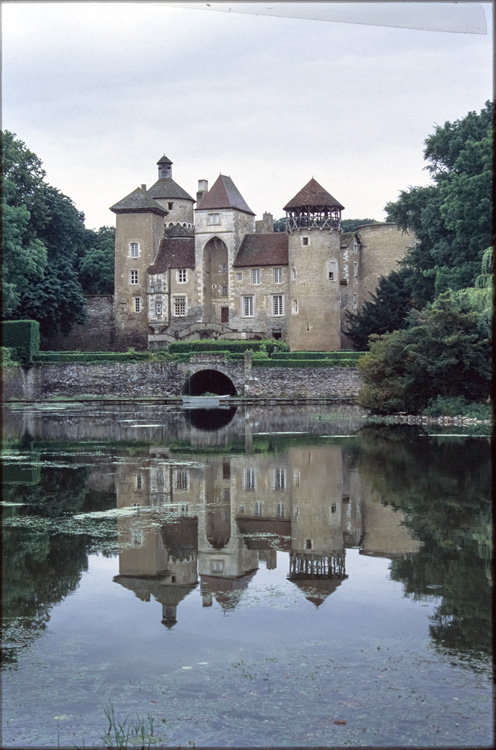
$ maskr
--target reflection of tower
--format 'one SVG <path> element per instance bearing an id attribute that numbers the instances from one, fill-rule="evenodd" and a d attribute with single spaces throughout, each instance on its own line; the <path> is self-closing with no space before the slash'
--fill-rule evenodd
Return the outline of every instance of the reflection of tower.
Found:
<path id="1" fill-rule="evenodd" d="M 209 460 L 205 468 L 204 493 L 204 513 L 199 515 L 198 542 L 198 554 L 203 606 L 211 606 L 213 596 L 225 610 L 235 606 L 242 592 L 258 568 L 258 554 L 248 549 L 238 531 L 235 520 L 235 515 L 232 511 L 233 481 L 231 477 L 231 460 L 225 457 L 222 461 L 216 460 Z"/>
<path id="2" fill-rule="evenodd" d="M 196 483 L 193 476 L 195 470 L 178 463 L 175 467 L 165 460 L 154 460 L 150 462 L 142 458 L 136 463 L 118 466 L 116 474 L 117 507 L 131 512 L 118 518 L 118 524 L 120 548 L 119 563 L 119 574 L 114 580 L 135 593 L 142 601 L 150 601 L 151 596 L 162 605 L 162 623 L 170 628 L 177 622 L 177 606 L 197 585 L 197 536 L 198 532 Z"/>
<path id="3" fill-rule="evenodd" d="M 346 579 L 343 518 L 343 480 L 342 447 L 329 445 L 321 447 L 303 448 L 291 448 L 289 452 L 290 463 L 294 479 L 293 486 L 292 550 L 290 554 L 290 572 L 288 578 L 299 586 L 304 592 L 306 597 L 317 606 Z"/>

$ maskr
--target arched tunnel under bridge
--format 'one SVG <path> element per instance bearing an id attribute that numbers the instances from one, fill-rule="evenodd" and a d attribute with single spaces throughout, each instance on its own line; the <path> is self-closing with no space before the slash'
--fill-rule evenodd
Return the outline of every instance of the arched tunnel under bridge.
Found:
<path id="1" fill-rule="evenodd" d="M 187 379 L 183 388 L 183 395 L 199 396 L 208 393 L 219 395 L 237 396 L 237 392 L 234 384 L 228 376 L 216 370 L 210 369 L 205 369 L 197 372 Z"/>

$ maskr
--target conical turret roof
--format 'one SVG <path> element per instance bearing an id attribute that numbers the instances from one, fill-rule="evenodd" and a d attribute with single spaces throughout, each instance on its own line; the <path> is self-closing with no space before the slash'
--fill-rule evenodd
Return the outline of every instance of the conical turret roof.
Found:
<path id="1" fill-rule="evenodd" d="M 141 188 L 137 188 L 131 193 L 120 201 L 110 207 L 110 210 L 117 214 L 122 213 L 156 213 L 160 215 L 167 215 L 168 211 L 165 209 Z"/>
<path id="2" fill-rule="evenodd" d="M 216 210 L 232 208 L 255 216 L 253 211 L 249 208 L 238 189 L 230 177 L 224 175 L 220 175 L 211 188 L 203 197 L 200 203 L 197 207 L 197 210 Z"/>
<path id="3" fill-rule="evenodd" d="M 313 178 L 287 203 L 283 210 L 289 210 L 301 207 L 325 206 L 342 210 L 345 208 L 339 202 Z"/>
<path id="4" fill-rule="evenodd" d="M 147 191 L 149 196 L 154 199 L 183 199 L 194 202 L 195 199 L 193 198 L 180 186 L 170 177 L 162 177 L 155 182 Z"/>

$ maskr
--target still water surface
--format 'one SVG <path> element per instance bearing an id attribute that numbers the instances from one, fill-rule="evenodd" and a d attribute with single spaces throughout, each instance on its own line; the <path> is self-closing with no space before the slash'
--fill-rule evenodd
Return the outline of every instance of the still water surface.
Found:
<path id="1" fill-rule="evenodd" d="M 143 718 L 156 743 L 167 746 L 427 746 L 473 747 L 492 746 L 491 616 L 490 437 L 445 434 L 439 429 L 366 427 L 356 407 L 241 408 L 200 414 L 165 405 L 67 405 L 7 408 L 4 420 L 3 555 L 3 747 L 101 746 L 108 725 L 104 713 L 112 707 L 118 720 Z"/>

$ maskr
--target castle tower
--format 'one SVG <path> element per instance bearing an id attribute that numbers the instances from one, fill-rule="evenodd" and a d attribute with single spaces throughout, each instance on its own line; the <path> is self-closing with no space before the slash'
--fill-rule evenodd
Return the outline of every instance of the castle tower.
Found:
<path id="1" fill-rule="evenodd" d="M 234 309 L 235 302 L 232 266 L 243 237 L 247 234 L 255 232 L 254 214 L 229 176 L 219 175 L 211 189 L 204 193 L 207 181 L 200 181 L 199 192 L 203 192 L 203 196 L 195 212 L 195 261 L 198 274 L 198 303 L 203 306 L 203 322 L 229 323 L 229 309 Z"/>
<path id="2" fill-rule="evenodd" d="M 189 194 L 172 179 L 172 162 L 165 155 L 157 162 L 158 170 L 158 180 L 151 186 L 147 192 L 149 196 L 158 202 L 163 208 L 167 210 L 167 216 L 165 220 L 165 226 L 170 227 L 178 223 L 185 227 L 189 228 L 193 228 L 193 205 L 195 201 Z"/>
<path id="3" fill-rule="evenodd" d="M 340 246 L 341 212 L 344 207 L 313 178 L 285 207 L 288 236 L 288 254 L 290 297 L 290 308 L 288 312 L 289 343 L 292 350 L 335 351 L 341 348 L 340 321 Z"/>
<path id="4" fill-rule="evenodd" d="M 147 269 L 153 262 L 156 256 L 160 241 L 164 233 L 164 219 L 167 214 L 167 210 L 147 194 L 145 186 L 141 186 L 110 208 L 116 215 L 114 313 L 117 344 L 120 349 L 131 347 L 142 349 L 147 347 L 148 320 L 147 299 Z"/>

